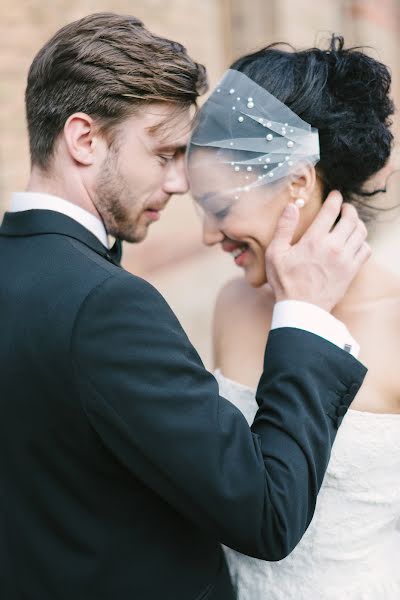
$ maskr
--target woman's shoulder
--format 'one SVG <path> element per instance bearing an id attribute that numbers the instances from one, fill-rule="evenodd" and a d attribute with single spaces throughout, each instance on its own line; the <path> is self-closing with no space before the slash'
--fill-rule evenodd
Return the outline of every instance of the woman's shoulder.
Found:
<path id="1" fill-rule="evenodd" d="M 272 312 L 274 302 L 274 298 L 272 290 L 268 284 L 259 288 L 252 288 L 243 277 L 237 277 L 227 282 L 221 289 L 217 298 L 215 312 L 221 317 L 225 316 L 227 310 L 232 311 L 239 311 L 242 315 L 245 308 L 259 309 L 262 313 Z"/>
<path id="2" fill-rule="evenodd" d="M 377 264 L 370 267 L 361 298 L 354 297 L 350 309 L 343 313 L 342 319 L 360 345 L 360 354 L 359 358 L 368 368 L 368 373 L 364 383 L 352 405 L 354 409 L 374 413 L 400 413 L 400 373 L 398 367 L 400 352 L 400 276 Z"/>
<path id="3" fill-rule="evenodd" d="M 214 334 L 227 336 L 236 338 L 244 333 L 247 339 L 257 332 L 262 327 L 264 334 L 269 330 L 274 302 L 274 297 L 271 289 L 268 285 L 258 288 L 254 288 L 249 285 L 244 278 L 236 278 L 227 282 L 221 290 L 217 298 L 214 313 Z"/>
<path id="4" fill-rule="evenodd" d="M 236 381 L 240 381 L 250 386 L 259 379 L 265 345 L 270 327 L 274 298 L 271 290 L 267 285 L 260 288 L 253 288 L 242 278 L 235 278 L 224 285 L 219 294 L 214 311 L 213 336 L 213 345 L 215 366 L 220 368 L 226 376 Z"/>
<path id="5" fill-rule="evenodd" d="M 400 325 L 400 275 L 377 263 L 374 275 L 374 287 L 373 298 L 376 302 L 376 306 L 380 308 L 380 315 L 383 321 L 387 323 L 395 334 L 400 344 L 400 337 L 398 336 Z"/>

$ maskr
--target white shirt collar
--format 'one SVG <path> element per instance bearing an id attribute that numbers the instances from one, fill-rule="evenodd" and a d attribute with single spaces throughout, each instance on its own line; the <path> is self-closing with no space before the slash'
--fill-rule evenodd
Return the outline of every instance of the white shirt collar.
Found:
<path id="1" fill-rule="evenodd" d="M 43 193 L 31 192 L 20 192 L 12 194 L 10 212 L 17 212 L 29 210 L 49 210 L 61 213 L 75 220 L 96 236 L 99 240 L 106 248 L 110 247 L 106 230 L 103 223 L 100 219 L 78 206 L 70 202 L 53 195 Z"/>

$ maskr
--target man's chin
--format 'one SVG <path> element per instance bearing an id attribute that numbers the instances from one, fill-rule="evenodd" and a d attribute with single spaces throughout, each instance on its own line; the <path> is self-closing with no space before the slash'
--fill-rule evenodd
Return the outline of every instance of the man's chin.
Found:
<path id="1" fill-rule="evenodd" d="M 139 243 L 145 240 L 148 234 L 148 227 L 144 227 L 146 228 L 141 228 L 140 230 L 136 230 L 132 232 L 120 232 L 117 237 L 121 240 L 130 243 Z"/>

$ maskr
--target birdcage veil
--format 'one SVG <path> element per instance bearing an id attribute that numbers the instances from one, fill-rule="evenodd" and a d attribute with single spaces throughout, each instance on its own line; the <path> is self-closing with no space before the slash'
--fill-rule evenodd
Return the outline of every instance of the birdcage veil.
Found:
<path id="1" fill-rule="evenodd" d="M 189 180 L 192 180 L 196 170 L 201 169 L 203 174 L 207 174 L 207 168 L 215 168 L 221 165 L 229 166 L 232 171 L 232 186 L 224 192 L 234 194 L 237 200 L 244 193 L 256 188 L 275 182 L 286 177 L 304 164 L 316 164 L 320 157 L 318 131 L 298 116 L 287 106 L 244 74 L 238 71 L 230 69 L 224 75 L 221 81 L 201 109 L 190 141 L 187 155 Z M 202 148 L 204 152 L 195 152 Z"/>

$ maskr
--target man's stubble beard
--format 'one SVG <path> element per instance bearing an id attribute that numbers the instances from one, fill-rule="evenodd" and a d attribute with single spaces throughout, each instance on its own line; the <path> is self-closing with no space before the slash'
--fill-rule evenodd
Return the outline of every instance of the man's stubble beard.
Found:
<path id="1" fill-rule="evenodd" d="M 135 200 L 125 184 L 124 178 L 120 172 L 118 162 L 118 152 L 114 149 L 110 147 L 110 152 L 103 162 L 100 172 L 95 184 L 93 202 L 103 221 L 108 234 L 123 241 L 127 241 L 133 243 L 137 243 L 141 241 L 146 237 L 147 231 L 147 227 L 138 224 L 141 213 L 140 208 L 137 213 L 134 212 Z M 133 210 L 128 210 L 129 206 Z"/>

